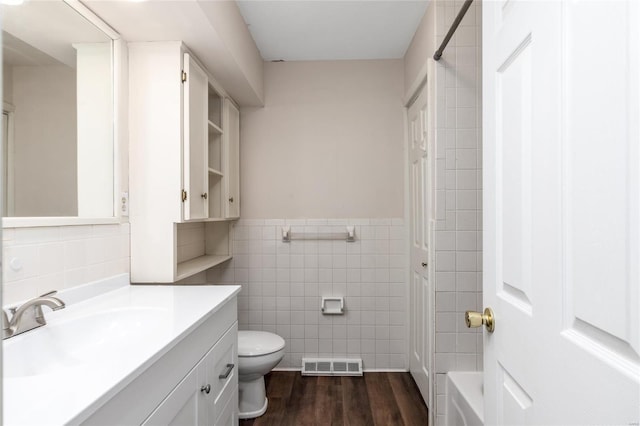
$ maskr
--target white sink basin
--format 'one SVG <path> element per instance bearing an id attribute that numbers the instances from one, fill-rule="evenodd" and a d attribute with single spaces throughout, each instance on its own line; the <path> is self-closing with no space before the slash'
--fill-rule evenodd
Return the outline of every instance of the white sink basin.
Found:
<path id="1" fill-rule="evenodd" d="M 158 308 L 137 308 L 133 307 L 107 310 L 72 318 L 61 317 L 44 326 L 5 340 L 3 347 L 3 376 L 9 378 L 14 378 L 47 374 L 92 363 L 117 362 L 127 357 L 131 352 L 143 347 L 162 333 L 167 332 L 171 322 L 170 314 L 167 310 Z"/>

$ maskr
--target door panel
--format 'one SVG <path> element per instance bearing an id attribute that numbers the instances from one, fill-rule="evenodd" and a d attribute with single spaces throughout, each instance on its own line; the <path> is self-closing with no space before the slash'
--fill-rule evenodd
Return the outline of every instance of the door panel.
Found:
<path id="1" fill-rule="evenodd" d="M 640 90 L 638 1 L 615 1 L 485 2 L 483 5 L 484 227 L 484 304 L 493 308 L 497 322 L 494 334 L 485 333 L 485 423 L 502 425 L 575 424 L 632 424 L 640 422 L 640 294 L 639 289 L 640 197 L 639 109 Z M 606 57 L 593 62 L 596 51 L 605 52 Z"/>
<path id="2" fill-rule="evenodd" d="M 567 109 L 566 146 L 564 151 L 565 189 L 565 219 L 569 226 L 565 231 L 567 282 L 567 325 L 580 324 L 580 330 L 616 352 L 614 341 L 625 342 L 638 357 L 639 332 L 638 297 L 629 297 L 637 284 L 638 250 L 638 234 L 631 228 L 638 218 L 637 199 L 640 188 L 638 184 L 637 130 L 638 108 L 638 66 L 630 52 L 634 46 L 632 42 L 632 14 L 630 2 L 612 2 L 607 5 L 607 20 L 620 23 L 607 28 L 608 36 L 604 37 L 593 30 L 587 20 L 600 14 L 600 4 L 581 1 L 564 5 L 568 18 L 567 27 L 571 35 L 567 41 L 567 57 L 563 58 L 565 73 L 580 77 L 565 79 L 564 87 L 568 102 Z M 589 66 L 592 56 L 580 48 L 585 42 L 594 49 L 606 49 L 607 55 L 616 58 L 597 67 Z M 600 144 L 584 144 L 585 140 L 600 140 Z M 602 262 L 602 252 L 608 253 L 607 262 Z M 596 80 L 607 84 L 592 84 Z M 602 167 L 609 163 L 616 167 Z"/>
<path id="3" fill-rule="evenodd" d="M 502 203 L 497 220 L 501 227 L 501 257 L 502 281 L 499 296 L 507 303 L 512 303 L 530 315 L 532 310 L 531 301 L 531 238 L 532 234 L 531 199 L 532 184 L 531 179 L 531 67 L 531 39 L 529 34 L 515 49 L 498 69 L 496 85 L 498 132 L 496 136 L 496 145 L 500 155 L 502 190 L 501 199 Z"/>
<path id="4" fill-rule="evenodd" d="M 498 400 L 501 406 L 499 410 L 499 424 L 510 425 L 522 425 L 527 424 L 527 418 L 530 413 L 530 409 L 534 402 L 529 395 L 513 377 L 502 367 L 499 371 L 499 382 L 501 385 L 498 389 Z"/>
<path id="5" fill-rule="evenodd" d="M 415 364 L 420 365 L 422 356 L 421 349 L 423 346 L 423 341 L 422 337 L 423 333 L 423 325 L 421 313 L 420 292 L 421 294 L 420 281 L 420 275 L 413 272 L 411 282 L 411 323 L 412 327 L 411 336 L 412 336 L 411 353 L 412 363 Z"/>
<path id="6" fill-rule="evenodd" d="M 420 220 L 421 214 L 421 203 L 422 195 L 420 192 L 421 170 L 416 163 L 411 163 L 411 180 L 412 184 L 411 191 L 411 232 L 412 246 L 414 249 L 419 250 L 421 246 L 421 241 L 423 233 L 421 232 L 422 224 Z"/>

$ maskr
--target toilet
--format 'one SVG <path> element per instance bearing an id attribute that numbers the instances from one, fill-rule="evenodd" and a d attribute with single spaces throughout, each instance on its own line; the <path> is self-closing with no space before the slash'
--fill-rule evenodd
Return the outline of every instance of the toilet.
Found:
<path id="1" fill-rule="evenodd" d="M 238 361 L 239 367 L 238 371 L 239 389 L 239 419 L 248 419 L 258 417 L 266 412 L 268 404 L 264 380 L 264 376 L 280 362 L 284 355 L 285 342 L 283 338 L 275 334 L 261 331 L 238 331 Z"/>

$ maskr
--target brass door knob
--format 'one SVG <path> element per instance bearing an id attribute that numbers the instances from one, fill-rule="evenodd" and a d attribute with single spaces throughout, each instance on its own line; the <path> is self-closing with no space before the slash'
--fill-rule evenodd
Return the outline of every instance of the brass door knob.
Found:
<path id="1" fill-rule="evenodd" d="M 485 325 L 488 332 L 492 333 L 495 328 L 495 321 L 493 312 L 491 308 L 485 308 L 484 313 L 477 312 L 473 311 L 466 311 L 465 316 L 465 321 L 468 328 L 476 328 Z"/>

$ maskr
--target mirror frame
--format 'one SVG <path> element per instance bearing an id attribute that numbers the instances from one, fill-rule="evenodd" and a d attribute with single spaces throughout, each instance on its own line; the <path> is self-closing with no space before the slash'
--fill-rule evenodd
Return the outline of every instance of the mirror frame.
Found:
<path id="1" fill-rule="evenodd" d="M 113 207 L 114 215 L 110 217 L 86 218 L 73 216 L 47 217 L 2 217 L 2 228 L 42 227 L 51 226 L 63 226 L 101 224 L 114 224 L 129 221 L 121 213 L 119 206 L 121 194 L 128 191 L 128 171 L 127 130 L 126 126 L 127 120 L 127 56 L 126 44 L 117 31 L 116 31 L 92 11 L 78 0 L 62 0 L 69 6 L 112 39 L 113 111 L 113 175 L 114 179 L 113 196 Z"/>

